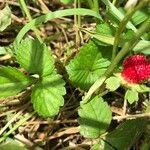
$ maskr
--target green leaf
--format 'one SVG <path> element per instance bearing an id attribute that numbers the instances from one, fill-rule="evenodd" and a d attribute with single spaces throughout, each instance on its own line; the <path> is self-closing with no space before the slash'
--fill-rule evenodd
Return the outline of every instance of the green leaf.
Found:
<path id="1" fill-rule="evenodd" d="M 52 117 L 58 114 L 61 105 L 62 107 L 64 103 L 64 101 L 63 95 L 65 95 L 66 91 L 64 85 L 65 84 L 63 80 L 62 81 L 61 76 L 55 73 L 52 74 L 45 77 L 40 81 L 36 84 L 32 91 L 32 100 L 33 106 L 36 111 L 40 116 L 47 117 Z"/>
<path id="2" fill-rule="evenodd" d="M 8 25 L 9 26 L 11 23 L 11 11 L 9 7 L 7 6 L 2 10 L 0 10 L 0 31 L 2 31 L 6 29 Z"/>
<path id="3" fill-rule="evenodd" d="M 138 92 L 137 91 L 128 89 L 125 94 L 125 99 L 131 104 L 137 101 L 138 101 L 139 97 L 138 96 Z"/>
<path id="4" fill-rule="evenodd" d="M 5 142 L 0 144 L 0 150 L 27 150 L 27 148 L 25 148 L 25 146 L 21 143 L 12 139 L 10 139 L 8 138 Z"/>
<path id="5" fill-rule="evenodd" d="M 101 134 L 105 133 L 110 124 L 110 123 L 112 119 L 112 113 L 110 109 L 110 108 L 107 103 L 103 101 L 102 97 L 99 98 L 98 96 L 95 97 L 90 99 L 90 102 L 86 103 L 87 104 L 82 104 L 80 109 L 79 112 L 80 119 L 79 117 L 80 128 L 80 132 L 84 137 L 91 138 L 98 138 Z"/>
<path id="6" fill-rule="evenodd" d="M 131 88 L 131 89 L 136 91 L 140 93 L 149 92 L 150 92 L 150 87 L 145 86 L 147 85 L 141 84 L 134 84 Z"/>
<path id="7" fill-rule="evenodd" d="M 107 68 L 110 64 L 110 61 L 102 56 L 101 50 L 94 42 L 90 41 L 89 43 L 84 45 L 80 50 L 79 54 L 72 60 L 66 68 L 69 75 L 69 79 L 70 79 L 74 86 L 78 87 L 84 90 L 88 90 L 93 83 L 101 76 L 103 75 Z"/>
<path id="8" fill-rule="evenodd" d="M 110 18 L 111 21 L 117 22 L 121 22 L 121 21 L 124 17 L 125 15 L 117 8 L 108 0 L 102 0 L 102 1 L 108 8 L 107 14 L 108 18 Z M 136 31 L 137 30 L 135 26 L 129 21 L 130 22 L 128 22 L 126 27 L 129 29 L 133 29 L 131 30 Z"/>
<path id="9" fill-rule="evenodd" d="M 116 31 L 115 27 L 112 26 L 105 22 L 104 23 L 98 24 L 96 27 L 96 33 L 99 34 L 99 37 L 102 36 L 104 37 L 104 35 L 106 39 L 108 36 L 112 36 L 112 38 L 115 34 L 115 30 Z M 98 42 L 99 45 L 103 45 L 106 46 L 109 45 L 105 43 L 107 42 L 105 42 L 100 41 L 96 39 L 95 38 L 96 42 Z M 104 38 L 101 39 L 104 41 Z M 105 40 L 107 41 L 107 39 Z"/>
<path id="10" fill-rule="evenodd" d="M 45 44 L 41 43 L 37 40 L 35 40 L 27 38 L 28 39 L 23 40 L 17 47 L 17 49 L 16 56 L 17 60 L 21 66 L 31 73 L 35 74 L 39 74 L 41 76 L 45 76 L 51 74 L 54 70 L 54 58 L 52 56 L 51 51 L 47 48 Z"/>
<path id="11" fill-rule="evenodd" d="M 111 91 L 115 91 L 118 87 L 119 89 L 120 84 L 121 86 L 121 82 L 120 78 L 116 77 L 112 77 L 108 78 L 105 82 L 106 84 L 106 88 L 110 90 Z"/>
<path id="12" fill-rule="evenodd" d="M 5 97 L 12 96 L 22 91 L 23 90 L 33 82 L 33 81 L 35 81 L 30 78 L 26 76 L 15 68 L 9 67 L 0 67 L 0 97 Z"/>
<path id="13" fill-rule="evenodd" d="M 138 140 L 144 131 L 145 128 L 147 124 L 147 121 L 143 119 L 137 119 L 133 120 L 130 120 L 126 121 L 120 125 L 113 131 L 107 134 L 106 138 L 105 140 L 107 141 L 105 146 L 104 150 L 110 150 L 110 145 L 112 145 L 115 149 L 122 150 L 130 149 L 133 144 Z"/>
<path id="14" fill-rule="evenodd" d="M 67 16 L 76 15 L 80 15 L 84 16 L 86 15 L 95 17 L 99 19 L 100 20 L 102 20 L 101 15 L 96 12 L 92 10 L 88 9 L 80 8 L 75 8 L 77 9 L 72 9 L 60 10 L 48 13 L 45 15 L 43 15 L 34 19 L 24 26 L 20 31 L 15 40 L 15 43 L 19 44 L 22 39 L 24 36 L 29 30 L 41 25 L 46 22 L 53 19 L 58 18 L 59 18 Z"/>
<path id="15" fill-rule="evenodd" d="M 3 55 L 7 53 L 5 49 L 5 47 L 0 47 L 0 55 Z"/>
<path id="16" fill-rule="evenodd" d="M 132 21 L 134 25 L 138 25 L 145 21 L 149 16 L 148 10 L 145 8 L 144 9 L 138 10 L 136 11 L 132 17 Z"/>
<path id="17" fill-rule="evenodd" d="M 65 4 L 68 4 L 73 2 L 73 0 L 61 0 L 59 1 Z"/>

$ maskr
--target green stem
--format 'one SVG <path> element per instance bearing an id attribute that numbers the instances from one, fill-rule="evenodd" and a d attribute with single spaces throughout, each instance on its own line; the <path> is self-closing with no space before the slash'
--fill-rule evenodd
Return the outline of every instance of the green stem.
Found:
<path id="1" fill-rule="evenodd" d="M 105 73 L 105 76 L 108 77 L 112 74 L 113 70 L 115 69 L 118 64 L 127 53 L 132 50 L 139 41 L 141 36 L 148 30 L 149 30 L 150 22 L 150 16 L 142 25 L 135 34 L 133 38 L 128 42 L 125 43 L 121 50 L 117 55 L 113 61 L 112 61 L 111 65 L 110 65 Z"/>
<path id="2" fill-rule="evenodd" d="M 95 93 L 103 84 L 108 77 L 111 76 L 111 75 L 116 67 L 117 67 L 118 64 L 126 54 L 134 48 L 134 47 L 138 42 L 141 36 L 148 30 L 149 30 L 150 22 L 150 16 L 142 25 L 137 31 L 134 36 L 130 41 L 125 43 L 121 50 L 117 55 L 108 68 L 105 73 L 104 76 L 100 77 L 90 88 L 88 92 L 85 96 L 83 100 L 82 99 L 81 104 L 84 104 L 88 102 L 93 93 Z"/>
<path id="3" fill-rule="evenodd" d="M 35 113 L 36 112 L 31 112 L 33 113 L 29 114 L 22 119 L 16 123 L 16 125 L 3 135 L 0 139 L 0 143 L 3 141 L 11 134 L 17 129 L 18 129 L 19 125 L 20 126 L 33 116 Z"/>
<path id="4" fill-rule="evenodd" d="M 137 7 L 133 8 L 132 8 L 128 11 L 127 12 L 125 16 L 121 22 L 120 21 L 119 27 L 116 33 L 115 37 L 115 41 L 114 42 L 112 55 L 112 59 L 113 61 L 117 53 L 118 47 L 118 45 L 120 41 L 123 30 L 125 29 L 128 22 L 132 17 L 135 12 L 139 9 L 143 7 L 147 4 L 149 0 L 144 0 L 142 1 L 141 1 Z"/>
<path id="5" fill-rule="evenodd" d="M 21 7 L 25 13 L 27 17 L 29 20 L 30 21 L 32 21 L 32 17 L 31 16 L 28 8 L 24 0 L 19 0 L 19 2 L 21 6 Z M 41 43 L 42 41 L 42 40 L 39 34 L 39 32 L 35 27 L 34 30 L 32 31 L 34 31 L 36 36 Z"/>

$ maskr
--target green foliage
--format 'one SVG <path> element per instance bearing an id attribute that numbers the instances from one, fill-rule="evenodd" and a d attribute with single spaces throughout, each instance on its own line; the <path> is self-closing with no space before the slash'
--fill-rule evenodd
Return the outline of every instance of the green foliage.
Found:
<path id="1" fill-rule="evenodd" d="M 80 132 L 84 137 L 91 138 L 98 138 L 101 134 L 105 133 L 110 124 L 112 117 L 112 113 L 110 109 L 110 108 L 106 102 L 105 103 L 102 97 L 95 96 L 97 97 L 95 97 L 91 98 L 89 102 L 85 104 L 81 105 L 81 107 L 79 111 L 79 116 L 80 116 L 79 120 L 80 126 Z"/>
<path id="2" fill-rule="evenodd" d="M 137 101 L 138 101 L 139 97 L 138 96 L 138 92 L 137 91 L 128 89 L 125 94 L 125 98 L 124 96 L 125 100 L 126 100 L 131 104 Z"/>
<path id="3" fill-rule="evenodd" d="M 16 55 L 17 60 L 21 66 L 27 70 L 29 72 L 33 74 L 39 74 L 41 76 L 45 76 L 51 74 L 54 70 L 54 60 L 50 51 L 46 46 L 44 43 L 41 43 L 37 40 L 35 40 L 27 38 L 25 40 L 21 41 L 17 48 Z"/>
<path id="4" fill-rule="evenodd" d="M 0 144 L 0 149 L 3 150 L 26 150 L 28 149 L 24 147 L 24 145 L 19 142 L 16 141 L 11 139 L 7 139 L 5 142 Z"/>
<path id="5" fill-rule="evenodd" d="M 68 4 L 73 2 L 73 0 L 61 0 L 59 1 L 65 4 Z"/>
<path id="6" fill-rule="evenodd" d="M 112 77 L 108 78 L 105 82 L 106 84 L 106 88 L 110 90 L 111 91 L 115 91 L 118 87 L 119 89 L 120 84 L 121 86 L 121 82 L 120 78 L 116 77 Z"/>
<path id="7" fill-rule="evenodd" d="M 111 145 L 115 148 L 119 150 L 124 149 L 130 149 L 130 148 L 140 137 L 144 131 L 147 124 L 147 121 L 146 121 L 142 119 L 137 119 L 133 120 L 130 120 L 126 121 L 120 125 L 113 131 L 107 134 L 105 139 L 107 143 L 105 144 L 104 149 L 104 150 L 108 150 L 110 149 L 110 145 Z"/>
<path id="8" fill-rule="evenodd" d="M 9 7 L 7 6 L 2 10 L 0 10 L 0 31 L 2 31 L 6 29 L 11 23 L 11 11 Z"/>
<path id="9" fill-rule="evenodd" d="M 5 97 L 12 96 L 20 92 L 25 89 L 26 89 L 27 86 L 31 85 L 34 80 L 31 79 L 33 78 L 30 78 L 24 75 L 24 74 L 17 70 L 17 68 L 11 67 L 0 67 L 0 92 L 1 90 L 0 95 L 0 97 Z"/>
<path id="10" fill-rule="evenodd" d="M 74 85 L 80 88 L 84 90 L 90 89 L 89 88 L 99 77 L 103 75 L 107 68 L 110 64 L 110 62 L 109 60 L 104 58 L 102 55 L 101 51 L 98 46 L 94 42 L 90 41 L 89 43 L 84 45 L 80 50 L 79 54 L 72 60 L 71 61 L 67 67 L 67 71 L 69 75 L 69 78 L 73 84 Z"/>
<path id="11" fill-rule="evenodd" d="M 65 89 L 64 84 L 64 82 L 61 78 L 61 76 L 55 73 L 52 74 L 45 77 L 40 81 L 37 83 L 33 89 L 32 94 L 32 101 L 34 109 L 35 109 L 40 116 L 47 117 L 52 117 L 58 114 L 60 106 L 63 106 L 64 102 L 63 94 L 64 96 L 66 92 Z"/>

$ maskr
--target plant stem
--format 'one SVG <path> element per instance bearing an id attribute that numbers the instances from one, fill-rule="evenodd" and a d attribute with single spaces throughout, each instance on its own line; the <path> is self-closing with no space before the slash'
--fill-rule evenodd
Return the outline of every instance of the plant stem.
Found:
<path id="1" fill-rule="evenodd" d="M 134 48 L 134 47 L 138 42 L 142 34 L 143 35 L 148 29 L 149 31 L 150 21 L 150 16 L 142 25 L 137 31 L 134 36 L 130 41 L 125 43 L 121 50 L 117 55 L 108 68 L 105 73 L 103 77 L 102 75 L 90 88 L 88 92 L 85 96 L 81 102 L 81 104 L 83 104 L 87 103 L 90 99 L 90 98 L 94 92 L 96 92 L 103 84 L 108 77 L 111 76 L 111 75 L 116 67 L 117 67 L 118 64 L 126 54 Z"/>
<path id="2" fill-rule="evenodd" d="M 24 0 L 19 0 L 21 7 L 25 13 L 27 17 L 29 20 L 30 21 L 32 21 L 32 17 L 31 16 L 28 8 Z M 39 29 L 38 31 L 35 27 L 34 30 L 32 31 L 34 31 L 36 36 L 41 43 L 42 41 L 42 40 L 39 34 Z"/>
<path id="3" fill-rule="evenodd" d="M 128 22 L 132 17 L 135 12 L 139 9 L 145 6 L 148 2 L 148 0 L 144 0 L 142 1 L 141 1 L 137 7 L 133 8 L 132 8 L 128 11 L 127 12 L 125 16 L 121 22 L 120 21 L 119 27 L 116 33 L 114 42 L 112 55 L 112 59 L 113 61 L 117 53 L 118 45 L 120 41 L 123 30 L 125 29 Z"/>
<path id="4" fill-rule="evenodd" d="M 113 71 L 121 60 L 128 52 L 134 48 L 134 47 L 138 42 L 141 36 L 148 30 L 149 30 L 150 22 L 150 16 L 141 26 L 135 34 L 133 38 L 128 42 L 125 43 L 121 50 L 117 55 L 113 61 L 112 61 L 111 65 L 110 65 L 105 73 L 105 76 L 108 77 L 112 74 Z"/>

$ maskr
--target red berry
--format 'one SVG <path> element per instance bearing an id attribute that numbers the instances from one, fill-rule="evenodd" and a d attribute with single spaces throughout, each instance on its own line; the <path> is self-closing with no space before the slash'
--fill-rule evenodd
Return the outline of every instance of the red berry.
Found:
<path id="1" fill-rule="evenodd" d="M 149 77 L 150 79 L 150 64 L 147 58 L 145 57 L 147 56 L 141 55 L 132 55 L 134 56 L 129 56 L 128 59 L 127 57 L 123 63 L 123 70 L 121 74 L 122 76 L 127 82 L 132 83 L 140 83 L 148 79 Z"/>

